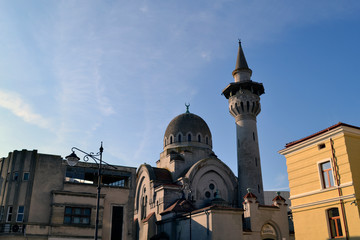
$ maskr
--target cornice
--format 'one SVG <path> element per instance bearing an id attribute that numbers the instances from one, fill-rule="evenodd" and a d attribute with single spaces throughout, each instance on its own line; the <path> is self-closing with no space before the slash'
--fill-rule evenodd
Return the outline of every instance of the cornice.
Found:
<path id="1" fill-rule="evenodd" d="M 290 209 L 293 210 L 300 209 L 302 208 L 314 206 L 328 203 L 337 202 L 341 200 L 352 199 L 350 198 L 355 198 L 355 194 L 350 194 L 348 195 L 342 196 L 328 199 L 317 201 L 312 202 L 295 206 L 291 206 Z"/>
<path id="2" fill-rule="evenodd" d="M 313 195 L 330 191 L 335 190 L 339 188 L 343 188 L 351 186 L 353 186 L 353 182 L 352 181 L 339 185 L 341 186 L 336 186 L 328 188 L 321 189 L 304 193 L 292 196 L 288 199 L 292 200 L 296 199 Z"/>
<path id="3" fill-rule="evenodd" d="M 338 135 L 344 135 L 344 129 L 341 127 L 334 129 L 320 135 L 312 137 L 312 138 L 305 140 L 294 145 L 278 151 L 280 154 L 286 156 L 284 155 L 290 154 L 319 143 L 324 141 L 332 137 L 334 137 Z"/>

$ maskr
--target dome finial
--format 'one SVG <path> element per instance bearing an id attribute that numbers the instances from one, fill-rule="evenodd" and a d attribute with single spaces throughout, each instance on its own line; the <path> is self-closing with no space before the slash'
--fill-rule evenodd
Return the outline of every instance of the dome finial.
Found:
<path id="1" fill-rule="evenodd" d="M 186 113 L 190 113 L 189 110 L 190 103 L 186 104 L 188 103 L 185 103 L 186 109 Z"/>

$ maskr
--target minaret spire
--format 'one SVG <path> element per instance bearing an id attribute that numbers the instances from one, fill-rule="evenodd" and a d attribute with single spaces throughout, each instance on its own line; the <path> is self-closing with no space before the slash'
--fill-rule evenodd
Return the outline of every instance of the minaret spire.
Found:
<path id="1" fill-rule="evenodd" d="M 229 101 L 229 110 L 231 115 L 235 118 L 237 137 L 237 150 L 238 172 L 238 201 L 240 208 L 248 188 L 254 189 L 254 194 L 258 197 L 258 201 L 263 204 L 264 200 L 263 188 L 258 140 L 257 127 L 257 123 L 256 116 L 261 112 L 260 97 L 264 92 L 263 84 L 255 82 L 250 79 L 252 72 L 247 63 L 245 57 L 240 40 L 235 70 L 233 71 L 233 75 L 235 82 L 231 83 L 224 89 L 222 93 Z"/>
<path id="2" fill-rule="evenodd" d="M 245 55 L 242 48 L 241 42 L 239 39 L 239 45 L 237 58 L 236 62 L 235 69 L 232 73 L 233 76 L 235 80 L 235 82 L 250 81 L 250 78 L 252 74 L 252 70 L 249 68 L 246 60 Z"/>

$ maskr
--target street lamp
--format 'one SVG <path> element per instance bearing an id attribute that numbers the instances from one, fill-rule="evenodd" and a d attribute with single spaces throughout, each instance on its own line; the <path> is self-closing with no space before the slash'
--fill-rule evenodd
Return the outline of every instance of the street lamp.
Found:
<path id="1" fill-rule="evenodd" d="M 75 147 L 72 147 L 71 151 L 73 152 L 69 155 L 65 157 L 65 158 L 70 166 L 75 166 L 78 162 L 81 159 L 75 154 L 75 150 L 76 150 L 84 154 L 83 160 L 86 162 L 90 159 L 91 159 L 97 164 L 98 168 L 98 178 L 97 195 L 96 216 L 95 230 L 95 234 L 94 239 L 96 240 L 98 239 L 98 235 L 99 215 L 100 200 L 101 182 L 101 173 L 103 161 L 102 160 L 103 147 L 101 141 L 101 145 L 99 149 L 99 152 L 97 153 L 96 154 L 92 152 L 88 153 L 82 150 Z M 105 164 L 112 166 L 110 165 L 105 162 Z"/>

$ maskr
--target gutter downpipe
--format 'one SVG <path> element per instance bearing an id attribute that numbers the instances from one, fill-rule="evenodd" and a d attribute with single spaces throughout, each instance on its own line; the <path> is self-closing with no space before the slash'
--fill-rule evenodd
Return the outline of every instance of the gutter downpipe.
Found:
<path id="1" fill-rule="evenodd" d="M 337 162 L 337 159 L 335 155 L 334 142 L 331 137 L 330 139 L 330 143 L 332 154 L 333 162 L 333 166 L 335 178 L 338 188 L 338 194 L 340 199 L 340 203 L 342 214 L 343 221 L 344 223 L 346 238 L 347 240 L 349 239 L 348 226 L 346 218 L 346 213 L 344 207 L 344 202 L 342 198 L 341 200 L 342 194 L 342 190 L 340 186 L 340 182 Z"/>

